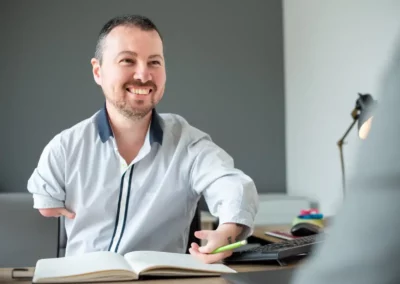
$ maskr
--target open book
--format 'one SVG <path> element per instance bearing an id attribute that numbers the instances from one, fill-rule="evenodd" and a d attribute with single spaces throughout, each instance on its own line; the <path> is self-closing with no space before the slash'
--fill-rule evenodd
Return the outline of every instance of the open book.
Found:
<path id="1" fill-rule="evenodd" d="M 128 253 L 124 255 L 106 251 L 94 252 L 78 256 L 69 256 L 61 258 L 56 258 L 42 259 L 37 262 L 32 283 L 66 283 L 115 281 L 138 280 L 140 276 L 148 275 L 153 276 L 217 276 L 224 273 L 236 273 L 236 271 L 222 264 L 206 264 L 196 259 L 191 254 L 184 254 L 150 251 L 137 251 Z"/>

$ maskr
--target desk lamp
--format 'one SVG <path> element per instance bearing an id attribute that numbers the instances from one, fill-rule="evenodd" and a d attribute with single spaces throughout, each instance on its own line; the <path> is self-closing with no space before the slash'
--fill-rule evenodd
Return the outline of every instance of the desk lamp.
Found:
<path id="1" fill-rule="evenodd" d="M 360 139 L 366 139 L 369 133 L 372 121 L 373 115 L 373 111 L 377 103 L 370 94 L 362 94 L 358 93 L 359 97 L 356 101 L 355 106 L 351 114 L 353 121 L 342 137 L 337 143 L 340 153 L 341 164 L 342 174 L 342 183 L 343 197 L 345 194 L 346 189 L 345 176 L 345 171 L 343 153 L 343 147 L 344 141 L 347 136 L 357 121 L 358 121 L 358 134 Z"/>

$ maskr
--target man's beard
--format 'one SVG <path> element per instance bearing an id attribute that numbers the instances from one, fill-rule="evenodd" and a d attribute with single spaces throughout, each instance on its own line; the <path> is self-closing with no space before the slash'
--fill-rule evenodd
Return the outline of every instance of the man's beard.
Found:
<path id="1" fill-rule="evenodd" d="M 146 87 L 151 87 L 152 91 L 150 95 L 150 106 L 144 106 L 145 102 L 141 100 L 135 100 L 135 104 L 140 107 L 133 107 L 128 103 L 129 99 L 123 100 L 118 101 L 110 100 L 116 109 L 125 117 L 132 120 L 140 120 L 145 117 L 148 113 L 152 111 L 156 104 L 154 100 L 154 95 L 157 91 L 157 86 L 153 81 L 149 81 L 143 84 L 140 80 L 135 80 L 125 84 L 123 88 L 127 91 L 127 86 L 134 86 L 138 88 L 145 86 Z"/>
<path id="2" fill-rule="evenodd" d="M 111 101 L 112 103 L 121 114 L 125 117 L 132 120 L 140 120 L 146 116 L 155 107 L 155 103 L 153 97 L 151 99 L 151 104 L 148 106 L 140 108 L 131 107 L 130 104 L 125 101 Z M 144 102 L 139 100 L 138 100 L 134 102 L 139 105 L 144 104 Z"/>

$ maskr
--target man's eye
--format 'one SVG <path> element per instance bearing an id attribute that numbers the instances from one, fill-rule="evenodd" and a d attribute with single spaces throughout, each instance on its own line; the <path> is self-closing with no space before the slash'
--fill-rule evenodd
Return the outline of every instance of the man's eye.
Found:
<path id="1" fill-rule="evenodd" d="M 160 65 L 161 64 L 160 61 L 155 60 L 150 62 L 152 66 L 153 65 Z"/>
<path id="2" fill-rule="evenodd" d="M 135 62 L 131 59 L 122 59 L 121 62 L 123 63 L 127 63 L 131 64 Z"/>

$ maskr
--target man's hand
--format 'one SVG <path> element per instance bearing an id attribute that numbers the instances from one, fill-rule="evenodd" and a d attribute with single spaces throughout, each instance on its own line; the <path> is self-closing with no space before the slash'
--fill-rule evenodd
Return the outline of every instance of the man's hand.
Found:
<path id="1" fill-rule="evenodd" d="M 214 263 L 219 261 L 231 255 L 233 251 L 227 251 L 215 254 L 211 254 L 211 252 L 220 247 L 231 243 L 236 242 L 236 238 L 244 228 L 240 225 L 232 223 L 221 224 L 216 230 L 204 230 L 195 232 L 195 237 L 202 240 L 207 240 L 207 244 L 205 246 L 199 247 L 196 243 L 192 243 L 189 250 L 190 254 L 199 259 L 205 263 Z"/>
<path id="2" fill-rule="evenodd" d="M 75 213 L 69 211 L 65 208 L 63 207 L 59 207 L 61 208 L 53 208 L 43 209 L 39 209 L 39 212 L 45 217 L 57 217 L 64 216 L 70 219 L 74 219 L 75 217 Z"/>

